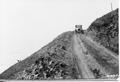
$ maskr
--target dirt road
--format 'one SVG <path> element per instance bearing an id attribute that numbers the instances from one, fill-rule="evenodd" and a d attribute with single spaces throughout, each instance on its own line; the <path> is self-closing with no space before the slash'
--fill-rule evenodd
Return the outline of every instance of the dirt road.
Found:
<path id="1" fill-rule="evenodd" d="M 95 42 L 90 38 L 86 36 L 78 34 L 74 34 L 73 39 L 73 50 L 77 63 L 77 68 L 80 70 L 78 70 L 80 74 L 78 75 L 82 76 L 79 78 L 86 78 L 90 79 L 97 78 L 107 79 L 109 78 L 113 79 L 111 78 L 116 78 L 116 76 L 118 76 L 119 71 L 118 56 L 114 53 L 108 50 L 102 46 Z M 107 77 L 111 75 L 114 75 L 114 77 Z"/>

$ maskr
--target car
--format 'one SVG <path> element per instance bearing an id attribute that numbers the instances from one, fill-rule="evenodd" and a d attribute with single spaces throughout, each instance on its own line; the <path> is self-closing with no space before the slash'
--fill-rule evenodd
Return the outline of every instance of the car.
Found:
<path id="1" fill-rule="evenodd" d="M 76 33 L 80 33 L 84 34 L 84 30 L 82 29 L 82 25 L 75 25 L 75 31 Z"/>

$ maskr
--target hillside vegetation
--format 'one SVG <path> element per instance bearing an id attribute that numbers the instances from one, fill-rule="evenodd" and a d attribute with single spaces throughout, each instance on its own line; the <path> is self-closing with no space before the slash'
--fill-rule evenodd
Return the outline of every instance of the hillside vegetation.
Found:
<path id="1" fill-rule="evenodd" d="M 75 68 L 74 65 L 72 58 L 71 48 L 71 44 L 73 32 L 66 32 L 60 35 L 54 40 L 50 43 L 38 51 L 34 53 L 34 54 L 22 61 L 14 65 L 0 75 L 0 78 L 3 79 L 12 79 L 27 80 L 34 79 L 32 80 L 43 79 L 72 79 L 77 78 L 77 74 L 73 74 L 76 73 L 77 73 Z"/>
<path id="2" fill-rule="evenodd" d="M 118 39 L 119 41 L 118 35 L 119 31 L 118 33 L 119 29 L 117 28 L 119 28 L 118 24 L 119 25 L 118 17 L 119 19 L 118 14 L 118 9 L 117 9 L 113 11 L 112 11 L 109 13 L 101 17 L 96 19 L 89 27 L 87 30 L 89 36 L 90 34 L 92 38 L 97 42 L 109 49 L 114 52 L 118 54 L 119 52 L 119 46 Z"/>
<path id="3" fill-rule="evenodd" d="M 0 79 L 25 80 L 47 80 L 66 79 L 107 79 L 114 78 L 112 79 L 118 78 L 119 74 L 119 65 L 118 54 L 119 50 L 118 45 L 119 47 L 118 36 L 119 33 L 118 28 L 118 9 L 115 10 L 97 19 L 90 25 L 88 29 L 81 33 L 76 31 L 78 30 L 65 32 L 60 35 L 48 44 L 25 59 L 17 63 L 6 70 L 0 75 Z M 108 77 L 112 75 L 115 75 L 112 77 Z M 82 31 L 84 30 L 79 30 Z"/>

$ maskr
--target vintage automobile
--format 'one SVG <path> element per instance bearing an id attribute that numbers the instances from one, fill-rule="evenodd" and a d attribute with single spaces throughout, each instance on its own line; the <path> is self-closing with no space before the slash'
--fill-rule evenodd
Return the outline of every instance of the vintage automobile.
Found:
<path id="1" fill-rule="evenodd" d="M 84 30 L 82 29 L 82 25 L 75 25 L 75 31 L 76 33 L 80 33 L 84 34 Z"/>

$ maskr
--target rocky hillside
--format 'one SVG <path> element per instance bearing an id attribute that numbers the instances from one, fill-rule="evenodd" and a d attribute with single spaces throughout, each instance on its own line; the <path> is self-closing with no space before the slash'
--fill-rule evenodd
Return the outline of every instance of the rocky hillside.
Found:
<path id="1" fill-rule="evenodd" d="M 78 78 L 77 75 L 77 70 L 75 68 L 72 57 L 71 46 L 71 41 L 73 34 L 73 32 L 66 32 L 60 35 L 54 40 L 50 43 L 38 51 L 34 53 L 34 54 L 22 61 L 14 65 L 0 75 L 0 78 L 3 79 L 15 79 L 24 80 L 28 80 L 33 79 L 31 80 L 44 79 L 72 79 Z"/>
<path id="2" fill-rule="evenodd" d="M 119 66 L 118 53 L 119 49 L 118 48 L 119 44 L 118 39 L 118 9 L 116 10 L 111 12 L 95 20 L 86 31 L 82 32 L 73 31 L 65 32 L 60 35 L 51 42 L 33 54 L 22 61 L 19 62 L 9 68 L 0 75 L 0 79 L 4 79 L 31 80 L 45 80 L 64 79 L 104 79 L 117 78 L 119 75 Z M 113 77 L 110 76 L 112 75 Z"/>
<path id="3" fill-rule="evenodd" d="M 118 39 L 119 41 L 118 37 L 119 29 L 117 28 L 119 28 L 118 24 L 119 26 L 118 22 L 119 24 L 118 17 L 118 9 L 115 10 L 101 17 L 96 19 L 89 27 L 87 30 L 88 34 L 89 35 L 96 41 L 107 48 L 114 52 L 118 54 L 119 50 L 119 46 Z"/>

